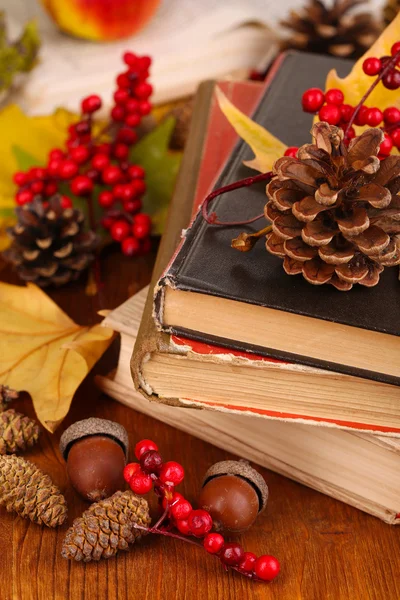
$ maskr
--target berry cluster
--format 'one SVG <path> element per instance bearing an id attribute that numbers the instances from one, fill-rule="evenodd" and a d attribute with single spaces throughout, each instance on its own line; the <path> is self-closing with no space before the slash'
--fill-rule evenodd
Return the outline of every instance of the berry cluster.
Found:
<path id="1" fill-rule="evenodd" d="M 380 127 L 386 134 L 380 148 L 380 158 L 382 159 L 389 155 L 394 147 L 400 149 L 400 110 L 393 106 L 382 111 L 377 107 L 368 107 L 363 103 L 368 95 L 380 81 L 387 88 L 391 90 L 400 88 L 400 72 L 397 68 L 400 63 L 400 41 L 391 47 L 391 56 L 386 56 L 379 58 L 371 57 L 366 59 L 363 64 L 363 70 L 366 75 L 378 77 L 356 107 L 346 103 L 343 92 L 338 89 L 330 89 L 325 92 L 318 88 L 310 88 L 302 95 L 302 105 L 305 112 L 317 114 L 320 120 L 341 127 L 345 133 L 344 143 L 349 143 L 356 134 L 353 124 L 359 126 Z M 297 148 L 293 147 L 287 149 L 285 156 L 296 156 Z"/>
<path id="2" fill-rule="evenodd" d="M 281 566 L 275 557 L 268 555 L 257 556 L 250 552 L 244 552 L 243 548 L 237 542 L 226 542 L 221 534 L 212 532 L 213 523 L 211 515 L 203 509 L 193 509 L 191 504 L 174 488 L 184 480 L 184 468 L 178 463 L 173 461 L 163 462 L 156 445 L 153 441 L 145 439 L 136 444 L 135 455 L 139 462 L 126 465 L 124 472 L 124 477 L 134 493 L 139 495 L 148 493 L 152 488 L 158 497 L 162 515 L 155 525 L 147 531 L 185 540 L 184 536 L 192 536 L 203 539 L 202 545 L 207 552 L 218 557 L 226 569 L 231 568 L 252 579 L 262 581 L 272 581 L 278 574 Z M 183 535 L 177 535 L 171 532 L 174 527 Z"/>
<path id="3" fill-rule="evenodd" d="M 71 195 L 87 198 L 89 205 L 90 225 L 95 231 L 99 224 L 95 220 L 93 207 L 94 195 L 104 212 L 101 225 L 109 231 L 113 240 L 120 243 L 122 252 L 129 256 L 147 253 L 150 249 L 151 218 L 142 212 L 142 198 L 146 191 L 145 172 L 143 168 L 129 161 L 130 148 L 137 140 L 136 129 L 142 118 L 150 112 L 152 107 L 148 99 L 152 93 L 152 87 L 147 81 L 151 59 L 146 56 L 139 57 L 128 51 L 122 57 L 128 69 L 117 77 L 117 89 L 114 94 L 114 104 L 110 113 L 110 122 L 96 137 L 93 116 L 102 106 L 101 98 L 94 94 L 83 99 L 81 105 L 81 119 L 69 127 L 65 150 L 55 149 L 50 152 L 46 166 L 33 168 L 26 172 L 17 172 L 14 176 L 14 181 L 19 188 L 16 194 L 16 204 L 21 205 L 32 202 L 33 198 L 39 195 L 45 201 L 57 192 L 62 194 L 62 206 L 67 209 L 73 205 Z"/>

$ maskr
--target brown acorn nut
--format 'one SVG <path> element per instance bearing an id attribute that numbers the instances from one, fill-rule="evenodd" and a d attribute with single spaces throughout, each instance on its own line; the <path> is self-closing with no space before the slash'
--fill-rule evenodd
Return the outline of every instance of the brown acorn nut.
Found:
<path id="1" fill-rule="evenodd" d="M 60 450 L 67 463 L 67 471 L 72 485 L 83 498 L 92 502 L 97 502 L 110 496 L 124 487 L 123 471 L 127 459 L 129 447 L 128 435 L 124 427 L 112 421 L 96 418 L 90 418 L 74 423 L 64 432 L 60 440 Z"/>
<path id="2" fill-rule="evenodd" d="M 265 509 L 268 498 L 268 487 L 263 477 L 244 460 L 236 461 L 229 460 L 216 463 L 206 472 L 199 498 L 199 506 L 211 513 L 215 531 L 243 532 L 248 529 L 255 521 L 259 513 Z"/>

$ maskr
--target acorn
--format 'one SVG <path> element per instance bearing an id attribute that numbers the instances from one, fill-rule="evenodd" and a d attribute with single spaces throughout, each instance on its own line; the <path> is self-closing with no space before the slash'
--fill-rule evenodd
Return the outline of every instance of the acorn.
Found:
<path id="1" fill-rule="evenodd" d="M 113 421 L 97 418 L 90 418 L 73 423 L 62 435 L 60 441 L 60 451 L 66 461 L 68 475 L 73 487 L 83 498 L 92 502 L 97 502 L 112 495 L 124 487 L 123 470 L 127 461 L 129 447 L 128 434 L 123 426 Z"/>
<path id="2" fill-rule="evenodd" d="M 209 468 L 204 478 L 199 498 L 199 506 L 210 513 L 213 520 L 213 526 L 216 531 L 241 532 L 246 531 L 254 522 L 259 514 L 266 508 L 268 497 L 268 487 L 263 477 L 244 460 L 235 461 L 229 460 L 216 463 Z"/>

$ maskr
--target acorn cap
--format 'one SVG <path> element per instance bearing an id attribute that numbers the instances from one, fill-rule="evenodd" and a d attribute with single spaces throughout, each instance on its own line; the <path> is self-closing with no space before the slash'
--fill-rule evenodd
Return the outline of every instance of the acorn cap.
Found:
<path id="1" fill-rule="evenodd" d="M 124 451 L 126 459 L 128 459 L 129 443 L 128 435 L 126 429 L 121 425 L 115 422 L 109 420 L 97 418 L 88 418 L 74 423 L 68 428 L 64 432 L 61 437 L 59 446 L 62 456 L 67 460 L 69 450 L 75 441 L 88 437 L 98 435 L 102 435 L 110 437 L 120 445 Z"/>
<path id="2" fill-rule="evenodd" d="M 233 475 L 238 476 L 246 480 L 255 490 L 259 499 L 259 512 L 262 512 L 266 508 L 269 492 L 268 487 L 264 479 L 260 473 L 250 466 L 249 462 L 245 460 L 234 461 L 232 460 L 217 462 L 209 468 L 204 477 L 202 487 L 204 487 L 210 480 L 223 475 Z"/>

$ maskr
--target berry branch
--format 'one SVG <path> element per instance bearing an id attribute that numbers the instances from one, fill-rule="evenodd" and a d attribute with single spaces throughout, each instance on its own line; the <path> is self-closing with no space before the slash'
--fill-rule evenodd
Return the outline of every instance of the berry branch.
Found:
<path id="1" fill-rule="evenodd" d="M 158 451 L 157 445 L 152 440 L 142 440 L 135 446 L 135 455 L 139 462 L 126 465 L 124 472 L 124 477 L 134 493 L 141 495 L 147 493 L 153 488 L 159 499 L 162 514 L 154 525 L 148 528 L 133 523 L 133 527 L 150 534 L 156 534 L 181 540 L 204 549 L 219 559 L 226 570 L 230 568 L 247 577 L 256 581 L 272 581 L 278 574 L 281 566 L 275 557 L 267 555 L 257 556 L 253 553 L 244 551 L 240 544 L 233 542 L 226 542 L 224 538 L 220 533 L 212 532 L 213 522 L 210 513 L 202 509 L 193 509 L 190 503 L 179 493 L 174 488 L 184 480 L 184 469 L 178 462 L 170 461 L 164 463 Z M 204 540 L 202 544 L 189 538 L 190 535 Z M 179 532 L 178 534 L 170 530 L 175 527 Z"/>

